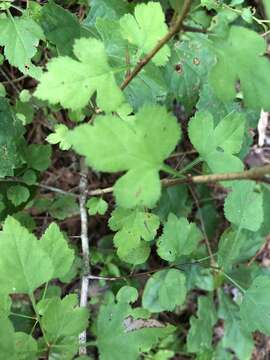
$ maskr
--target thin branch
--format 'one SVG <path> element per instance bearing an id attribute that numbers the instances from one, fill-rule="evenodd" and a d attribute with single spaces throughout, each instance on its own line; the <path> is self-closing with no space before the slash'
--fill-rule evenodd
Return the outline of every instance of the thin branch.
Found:
<path id="1" fill-rule="evenodd" d="M 83 158 L 80 161 L 81 174 L 80 185 L 80 196 L 79 200 L 80 206 L 81 230 L 81 241 L 83 257 L 83 271 L 81 287 L 80 306 L 86 308 L 88 299 L 89 287 L 89 280 L 88 276 L 90 272 L 89 253 L 88 230 L 88 222 L 86 206 L 88 181 L 87 180 L 87 167 Z M 80 346 L 79 351 L 79 355 L 87 355 L 87 348 L 86 344 L 87 340 L 87 334 L 85 329 L 79 336 L 79 340 Z"/>
<path id="2" fill-rule="evenodd" d="M 177 18 L 175 25 L 173 25 L 171 29 L 157 44 L 135 67 L 131 73 L 127 76 L 123 82 L 120 87 L 123 91 L 124 90 L 137 74 L 142 70 L 144 66 L 148 64 L 151 60 L 168 41 L 176 34 L 181 30 L 183 26 L 183 22 L 189 11 L 191 6 L 192 0 L 185 0 L 183 7 L 182 13 Z"/>
<path id="3" fill-rule="evenodd" d="M 216 266 L 216 264 L 211 247 L 211 245 L 207 234 L 203 217 L 199 200 L 196 191 L 193 187 L 194 186 L 190 185 L 189 188 L 191 194 L 195 202 L 197 209 L 199 217 L 204 238 L 208 253 L 210 257 L 211 262 L 211 266 Z"/>

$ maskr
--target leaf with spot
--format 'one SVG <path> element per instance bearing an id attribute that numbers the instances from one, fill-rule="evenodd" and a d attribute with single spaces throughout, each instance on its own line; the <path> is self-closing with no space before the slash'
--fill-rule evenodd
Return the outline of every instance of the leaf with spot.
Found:
<path id="1" fill-rule="evenodd" d="M 159 172 L 163 166 L 163 162 L 174 149 L 181 136 L 181 131 L 175 118 L 162 107 L 153 105 L 144 106 L 135 116 L 129 116 L 126 121 L 114 115 L 108 116 L 100 116 L 95 119 L 94 125 L 89 125 L 85 124 L 77 127 L 70 133 L 69 140 L 72 144 L 75 150 L 81 155 L 86 156 L 87 163 L 97 170 L 105 172 L 111 172 L 128 171 L 114 184 L 114 193 L 118 205 L 127 208 L 132 208 L 139 206 L 154 207 L 161 194 L 161 186 L 159 176 Z M 114 141 L 110 141 L 113 137 Z"/>

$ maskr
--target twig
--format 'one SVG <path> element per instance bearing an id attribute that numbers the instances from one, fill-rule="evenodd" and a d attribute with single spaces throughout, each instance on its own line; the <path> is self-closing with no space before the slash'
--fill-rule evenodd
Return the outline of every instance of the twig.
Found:
<path id="1" fill-rule="evenodd" d="M 197 194 L 195 188 L 194 190 L 192 185 L 190 185 L 189 188 L 191 194 L 195 202 L 197 209 L 201 225 L 202 230 L 204 237 L 205 242 L 208 252 L 211 262 L 211 266 L 216 266 L 216 264 L 211 247 L 211 246 L 206 230 L 205 225 L 202 214 L 201 209 L 201 208 Z"/>
<path id="2" fill-rule="evenodd" d="M 123 82 L 120 87 L 123 91 L 127 86 L 133 79 L 143 68 L 144 66 L 148 64 L 151 60 L 168 41 L 177 33 L 182 29 L 183 23 L 183 22 L 189 11 L 191 6 L 192 0 L 185 0 L 182 12 L 177 18 L 175 25 L 173 25 L 171 29 L 157 44 L 135 67 L 131 73 L 127 76 Z"/>
<path id="3" fill-rule="evenodd" d="M 88 296 L 89 288 L 89 280 L 88 276 L 90 272 L 89 255 L 88 229 L 88 222 L 86 206 L 87 194 L 87 188 L 88 184 L 87 179 L 87 167 L 83 158 L 80 161 L 81 176 L 80 183 L 80 196 L 79 200 L 80 206 L 81 230 L 81 241 L 83 257 L 83 271 L 81 287 L 80 307 L 87 307 Z M 87 339 L 87 334 L 85 329 L 79 336 L 79 340 L 80 346 L 79 351 L 79 355 L 87 355 L 87 349 L 86 345 Z"/>

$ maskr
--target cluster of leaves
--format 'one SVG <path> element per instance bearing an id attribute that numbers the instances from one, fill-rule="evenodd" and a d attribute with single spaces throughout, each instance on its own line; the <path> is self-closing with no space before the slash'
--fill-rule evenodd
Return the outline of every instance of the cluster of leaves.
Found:
<path id="1" fill-rule="evenodd" d="M 216 208 L 208 185 L 190 186 L 183 184 L 165 188 L 161 179 L 167 174 L 185 181 L 185 172 L 200 164 L 199 169 L 205 175 L 243 171 L 252 143 L 249 128 L 256 128 L 261 109 L 269 112 L 270 64 L 266 53 L 267 43 L 261 33 L 267 31 L 268 22 L 260 18 L 270 16 L 269 2 L 256 10 L 248 6 L 244 0 L 193 0 L 186 18 L 181 36 L 165 42 L 163 46 L 127 85 L 122 85 L 134 69 L 169 32 L 168 24 L 176 21 L 187 1 L 168 0 L 136 2 L 121 0 L 101 0 L 64 2 L 67 8 L 83 9 L 86 15 L 81 21 L 70 11 L 51 0 L 44 5 L 29 0 L 26 7 L 5 0 L 0 2 L 0 44 L 3 48 L 2 67 L 9 66 L 23 78 L 31 80 L 31 91 L 26 88 L 13 94 L 8 87 L 14 83 L 10 78 L 0 89 L 0 113 L 2 124 L 0 139 L 0 214 L 2 225 L 0 236 L 0 353 L 4 359 L 72 359 L 78 355 L 80 333 L 87 330 L 89 337 L 89 353 L 94 359 L 96 346 L 101 360 L 138 359 L 168 360 L 180 353 L 190 358 L 250 360 L 254 345 L 252 333 L 258 331 L 270 336 L 270 273 L 253 259 L 264 245 L 269 234 L 269 186 L 250 180 L 224 181 L 217 184 L 226 196 L 221 207 Z M 84 157 L 91 171 L 120 175 L 113 185 L 114 208 L 108 216 L 108 227 L 111 235 L 102 238 L 91 251 L 89 263 L 100 271 L 99 287 L 110 276 L 114 282 L 105 286 L 102 295 L 90 293 L 89 309 L 78 307 L 78 295 L 62 289 L 80 278 L 82 266 L 76 247 L 53 221 L 38 241 L 33 232 L 38 229 L 28 209 L 61 221 L 79 212 L 75 193 L 43 197 L 37 191 L 42 173 L 51 165 L 52 149 L 58 148 L 62 151 L 70 151 Z M 29 144 L 25 136 L 30 126 L 34 127 L 34 112 L 42 112 L 48 119 L 50 132 L 42 144 Z M 104 196 L 87 198 L 88 216 L 105 216 L 110 208 Z M 176 149 L 183 151 L 188 145 L 197 155 L 178 171 L 169 157 Z M 27 303 L 27 309 L 15 310 L 18 294 Z M 223 336 L 213 341 L 215 328 L 220 324 L 223 320 Z M 141 270 L 148 272 L 147 282 L 143 281 Z M 18 319 L 28 319 L 26 324 L 18 326 Z M 68 118 L 68 122 L 61 122 L 60 112 Z M 173 325 L 169 324 L 170 313 L 174 314 Z M 158 270 L 152 270 L 152 264 L 158 264 Z M 198 195 L 203 204 L 198 208 Z M 91 358 L 83 355 L 80 360 Z"/>

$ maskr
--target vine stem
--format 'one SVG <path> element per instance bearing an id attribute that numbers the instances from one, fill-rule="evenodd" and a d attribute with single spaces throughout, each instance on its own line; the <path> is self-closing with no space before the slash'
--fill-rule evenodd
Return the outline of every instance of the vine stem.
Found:
<path id="1" fill-rule="evenodd" d="M 147 65 L 150 61 L 159 51 L 171 38 L 183 28 L 183 22 L 189 11 L 191 6 L 192 0 L 185 0 L 183 7 L 182 12 L 177 18 L 175 23 L 167 34 L 161 39 L 159 41 L 155 47 L 140 61 L 138 63 L 129 75 L 128 75 L 120 86 L 121 90 L 124 90 L 128 85 L 137 75 L 143 68 L 146 64 Z"/>
<path id="2" fill-rule="evenodd" d="M 80 189 L 80 194 L 79 201 L 80 207 L 81 229 L 81 241 L 83 261 L 83 270 L 81 286 L 80 303 L 80 307 L 86 308 L 87 306 L 89 287 L 89 277 L 87 276 L 90 272 L 89 255 L 88 227 L 88 220 L 86 206 L 88 181 L 87 180 L 87 167 L 84 159 L 80 159 L 80 169 L 81 175 L 79 187 Z M 86 344 L 87 340 L 87 334 L 85 329 L 79 336 L 79 342 L 80 346 L 79 351 L 79 355 L 87 355 L 87 348 Z"/>

